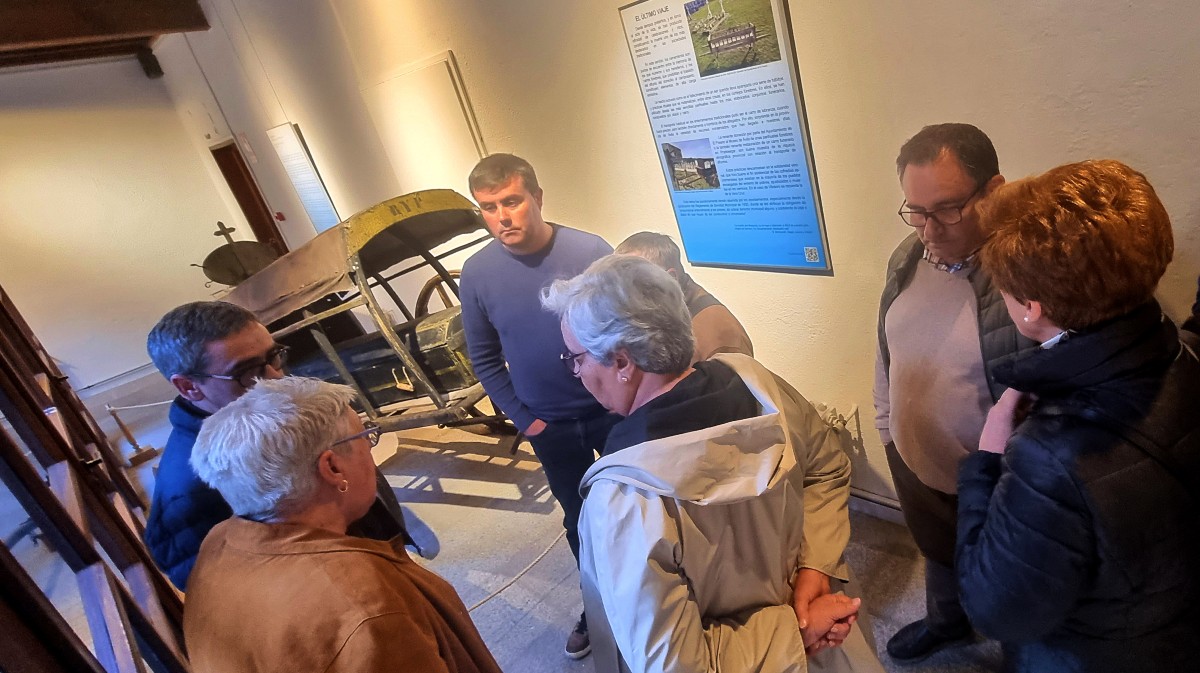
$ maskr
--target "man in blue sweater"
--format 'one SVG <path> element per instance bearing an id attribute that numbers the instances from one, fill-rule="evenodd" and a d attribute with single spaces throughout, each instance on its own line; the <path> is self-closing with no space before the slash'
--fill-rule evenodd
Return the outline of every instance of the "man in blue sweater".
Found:
<path id="1" fill-rule="evenodd" d="M 232 516 L 232 510 L 219 493 L 201 481 L 189 464 L 191 452 L 203 420 L 245 393 L 260 378 L 282 378 L 287 351 L 248 310 L 223 302 L 192 302 L 169 311 L 148 334 L 147 349 L 154 364 L 179 392 L 167 415 L 173 429 L 160 459 L 144 539 L 156 563 L 176 587 L 184 591 L 202 541 L 214 526 Z M 384 540 L 404 534 L 406 543 L 413 544 L 403 525 L 398 502 L 383 476 L 377 471 L 378 498 L 369 513 L 351 526 L 351 535 Z"/>
<path id="2" fill-rule="evenodd" d="M 573 555 L 578 559 L 577 525 L 582 501 L 578 486 L 618 417 L 608 414 L 573 374 L 573 359 L 587 355 L 565 352 L 557 317 L 541 308 L 540 292 L 554 280 L 575 277 L 594 261 L 613 252 L 611 246 L 595 235 L 544 221 L 542 213 L 543 194 L 531 164 L 511 154 L 494 154 L 480 161 L 469 176 L 469 185 L 493 240 L 464 263 L 461 279 L 462 313 L 468 351 L 475 371 L 492 401 L 522 430 L 543 466 L 551 492 L 563 507 L 565 532 Z M 571 658 L 580 659 L 591 651 L 583 614 L 567 640 L 565 652 Z"/>

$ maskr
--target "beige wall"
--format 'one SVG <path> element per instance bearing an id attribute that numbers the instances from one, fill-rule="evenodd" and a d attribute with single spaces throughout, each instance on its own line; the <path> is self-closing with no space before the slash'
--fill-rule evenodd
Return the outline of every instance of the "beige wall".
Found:
<path id="1" fill-rule="evenodd" d="M 1147 6 L 1115 0 L 1089 2 L 1086 11 L 1071 3 L 878 2 L 871 0 L 830 0 L 792 4 L 794 28 L 835 272 L 828 278 L 698 268 L 693 274 L 745 322 L 762 361 L 794 383 L 804 394 L 845 411 L 859 407 L 866 454 L 856 457 L 856 485 L 878 493 L 890 493 L 882 451 L 872 424 L 871 390 L 876 310 L 886 256 L 909 230 L 893 215 L 902 198 L 892 165 L 898 146 L 924 123 L 972 121 L 994 137 L 1005 174 L 1013 179 L 1072 160 L 1105 156 L 1119 158 L 1145 171 L 1159 190 L 1176 223 L 1178 254 L 1160 292 L 1172 314 L 1181 315 L 1190 301 L 1200 256 L 1200 193 L 1192 186 L 1200 177 L 1200 87 L 1194 75 L 1200 67 L 1200 50 L 1194 49 L 1194 27 L 1200 20 L 1200 7 L 1184 0 Z M 331 0 L 345 33 L 361 84 L 371 85 L 402 66 L 449 48 L 456 53 L 489 150 L 524 154 L 539 169 L 549 217 L 597 232 L 615 243 L 634 231 L 648 229 L 678 235 L 616 9 L 626 1 L 474 0 Z"/>
<path id="2" fill-rule="evenodd" d="M 266 129 L 289 121 L 300 124 L 335 205 L 344 217 L 399 192 L 361 99 L 346 48 L 330 6 L 323 0 L 235 4 L 232 0 L 201 0 L 212 29 L 206 32 L 166 36 L 154 48 L 166 74 L 162 80 L 147 79 L 133 58 L 0 73 L 0 280 L 51 352 L 61 360 L 77 389 L 144 370 L 149 361 L 144 348 L 146 333 L 166 310 L 185 301 L 210 298 L 224 286 L 206 287 L 202 270 L 191 267 L 224 241 L 212 235 L 218 219 L 236 228 L 234 239 L 253 238 L 208 149 L 241 135 L 254 153 L 246 156 L 270 209 L 286 216 L 278 226 L 291 247 L 302 245 L 315 233 L 266 135 Z"/>
<path id="3" fill-rule="evenodd" d="M 295 218 L 312 228 L 297 201 L 266 134 L 266 129 L 288 122 L 298 124 L 336 209 L 343 218 L 399 193 L 399 188 L 361 97 L 349 53 L 327 0 L 200 0 L 212 27 L 209 31 L 185 36 L 233 134 L 244 133 L 250 140 L 261 162 L 253 168 L 261 183 L 271 184 L 269 200 L 281 200 L 295 213 Z"/>
<path id="4" fill-rule="evenodd" d="M 222 193 L 188 141 L 163 81 L 147 79 L 134 59 L 0 74 L 0 282 L 54 357 L 58 358 L 77 389 L 146 365 L 145 335 L 157 319 L 173 305 L 210 296 L 202 270 L 193 267 L 222 242 L 213 236 L 218 219 L 233 225 L 241 220 L 226 206 L 227 188 Z"/>

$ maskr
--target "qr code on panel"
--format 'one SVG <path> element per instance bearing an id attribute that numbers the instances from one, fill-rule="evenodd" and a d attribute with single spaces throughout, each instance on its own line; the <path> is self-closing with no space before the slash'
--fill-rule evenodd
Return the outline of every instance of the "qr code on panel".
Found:
<path id="1" fill-rule="evenodd" d="M 815 247 L 805 247 L 804 250 L 805 258 L 806 262 L 815 263 L 819 261 L 818 249 Z"/>

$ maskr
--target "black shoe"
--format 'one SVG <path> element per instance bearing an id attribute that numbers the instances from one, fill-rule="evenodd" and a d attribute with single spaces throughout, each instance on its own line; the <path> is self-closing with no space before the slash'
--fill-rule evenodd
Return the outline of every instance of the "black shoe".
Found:
<path id="1" fill-rule="evenodd" d="M 581 614 L 580 618 L 569 635 L 564 651 L 567 656 L 572 659 L 580 659 L 588 655 L 591 650 L 590 640 L 588 632 L 585 614 Z"/>
<path id="2" fill-rule="evenodd" d="M 897 663 L 914 663 L 920 661 L 945 648 L 969 642 L 972 636 L 972 631 L 969 626 L 948 636 L 931 632 L 924 618 L 903 627 L 887 642 L 886 649 L 892 660 Z"/>

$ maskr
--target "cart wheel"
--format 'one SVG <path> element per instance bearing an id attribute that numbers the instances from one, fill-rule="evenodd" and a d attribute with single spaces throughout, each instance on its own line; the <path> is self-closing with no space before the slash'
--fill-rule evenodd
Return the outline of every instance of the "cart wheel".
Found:
<path id="1" fill-rule="evenodd" d="M 429 314 L 429 303 L 434 292 L 436 291 L 444 308 L 449 308 L 455 305 L 454 294 L 448 290 L 448 286 L 444 277 L 439 274 L 429 278 L 419 292 L 415 304 L 415 317 L 420 318 Z M 461 270 L 451 270 L 447 272 L 451 278 L 456 281 L 461 277 Z"/>

